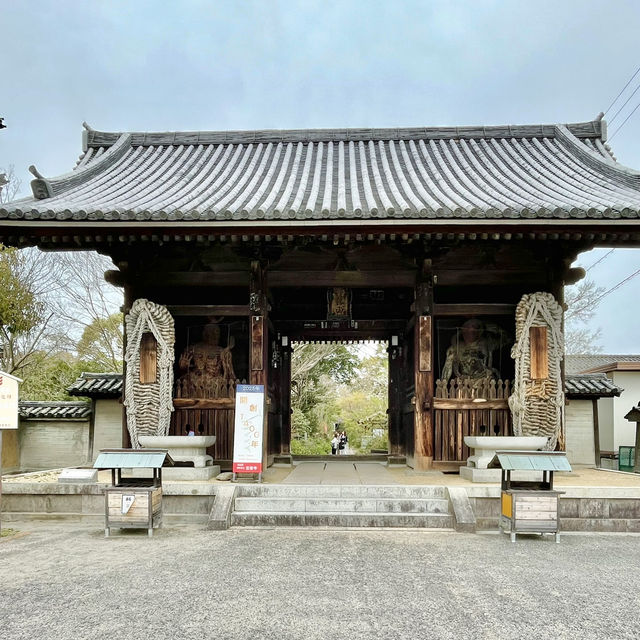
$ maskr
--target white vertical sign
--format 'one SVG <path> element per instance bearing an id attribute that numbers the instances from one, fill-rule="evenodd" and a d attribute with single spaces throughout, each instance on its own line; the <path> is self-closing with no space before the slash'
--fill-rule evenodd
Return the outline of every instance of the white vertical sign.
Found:
<path id="1" fill-rule="evenodd" d="M 264 397 L 264 385 L 237 385 L 236 392 L 233 467 L 233 473 L 262 473 L 263 443 Z"/>
<path id="2" fill-rule="evenodd" d="M 16 377 L 0 371 L 0 430 L 5 429 L 18 429 L 18 383 L 22 381 Z"/>

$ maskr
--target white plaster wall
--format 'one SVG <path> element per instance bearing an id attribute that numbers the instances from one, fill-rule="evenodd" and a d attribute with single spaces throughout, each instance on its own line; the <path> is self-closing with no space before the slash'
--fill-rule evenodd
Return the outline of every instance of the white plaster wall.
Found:
<path id="1" fill-rule="evenodd" d="M 567 456 L 571 464 L 595 465 L 595 453 L 593 431 L 593 406 L 591 400 L 579 400 L 573 399 L 568 401 L 565 410 L 566 448 Z"/>
<path id="2" fill-rule="evenodd" d="M 108 448 L 122 448 L 122 406 L 117 399 L 98 399 L 95 403 L 94 442 L 93 453 L 93 459 L 95 460 L 100 450 Z"/>
<path id="3" fill-rule="evenodd" d="M 85 464 L 88 448 L 88 436 L 89 424 L 88 420 L 43 421 L 31 420 L 22 420 L 19 433 L 20 470 L 36 470 L 75 466 Z"/>
<path id="4" fill-rule="evenodd" d="M 635 423 L 627 421 L 624 417 L 640 400 L 640 371 L 615 371 L 608 374 L 613 380 L 616 385 L 624 389 L 620 397 L 613 399 L 613 406 L 612 417 L 614 425 L 614 441 L 615 451 L 617 452 L 619 446 L 635 446 Z"/>
<path id="5" fill-rule="evenodd" d="M 608 451 L 618 451 L 614 447 L 614 423 L 613 419 L 614 411 L 614 398 L 602 398 L 598 400 L 599 416 L 599 421 L 600 443 L 601 452 Z"/>

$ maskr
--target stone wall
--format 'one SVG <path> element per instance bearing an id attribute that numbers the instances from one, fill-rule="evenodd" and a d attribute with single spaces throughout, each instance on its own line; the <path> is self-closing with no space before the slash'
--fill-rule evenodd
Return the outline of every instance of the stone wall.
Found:
<path id="1" fill-rule="evenodd" d="M 2 435 L 1 466 L 3 474 L 19 470 L 20 459 L 18 441 L 18 429 L 2 430 Z"/>
<path id="2" fill-rule="evenodd" d="M 602 488 L 566 487 L 566 492 L 560 499 L 560 531 L 619 532 L 640 532 L 640 496 L 637 488 Z M 496 487 L 469 488 L 471 506 L 476 516 L 476 526 L 478 531 L 487 530 L 498 530 L 500 514 L 500 489 Z"/>
<path id="3" fill-rule="evenodd" d="M 4 522 L 52 518 L 63 517 L 70 520 L 95 522 L 98 527 L 103 527 L 105 506 L 104 485 L 96 484 L 69 484 L 14 482 L 9 481 L 3 484 L 2 517 Z M 190 485 L 164 485 L 163 490 L 163 499 L 164 521 L 169 524 L 193 523 L 206 525 L 218 488 L 209 484 L 188 483 Z"/>
<path id="4" fill-rule="evenodd" d="M 21 420 L 18 435 L 20 462 L 20 470 L 24 471 L 48 469 L 84 465 L 87 461 L 89 420 Z"/>
<path id="5" fill-rule="evenodd" d="M 96 399 L 95 404 L 93 460 L 95 460 L 100 450 L 110 448 L 120 448 L 123 446 L 122 441 L 122 429 L 123 411 L 122 404 L 116 399 Z"/>
<path id="6" fill-rule="evenodd" d="M 566 450 L 570 464 L 595 465 L 595 456 L 593 422 L 593 405 L 592 400 L 572 399 L 567 402 L 565 410 Z"/>

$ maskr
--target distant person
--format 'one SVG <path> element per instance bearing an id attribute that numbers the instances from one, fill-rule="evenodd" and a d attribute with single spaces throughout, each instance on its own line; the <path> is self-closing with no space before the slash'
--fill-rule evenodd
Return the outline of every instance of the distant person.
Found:
<path id="1" fill-rule="evenodd" d="M 339 435 L 337 431 L 334 434 L 333 438 L 331 441 L 332 451 L 332 455 L 337 455 L 339 449 L 340 441 Z"/>
<path id="2" fill-rule="evenodd" d="M 348 437 L 347 439 L 346 431 L 343 430 L 340 434 L 339 437 L 339 451 L 340 455 L 346 455 L 347 451 Z"/>
<path id="3" fill-rule="evenodd" d="M 202 423 L 201 423 L 199 424 L 198 425 L 198 433 L 200 436 L 204 435 L 204 427 Z"/>
<path id="4" fill-rule="evenodd" d="M 190 437 L 195 436 L 195 433 L 191 425 L 187 424 L 185 429 L 186 431 L 186 435 Z"/>

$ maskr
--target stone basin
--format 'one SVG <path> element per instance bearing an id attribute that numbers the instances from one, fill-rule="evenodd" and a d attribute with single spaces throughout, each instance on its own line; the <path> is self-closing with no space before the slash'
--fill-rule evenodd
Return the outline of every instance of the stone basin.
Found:
<path id="1" fill-rule="evenodd" d="M 474 454 L 467 459 L 467 466 L 472 468 L 485 469 L 494 457 L 497 451 L 535 451 L 543 448 L 547 442 L 547 438 L 538 436 L 465 436 L 464 441 L 467 446 L 474 449 Z"/>
<path id="2" fill-rule="evenodd" d="M 216 436 L 139 436 L 139 442 L 143 448 L 153 448 L 168 449 L 169 454 L 174 461 L 179 462 L 193 462 L 194 467 L 200 468 L 213 465 L 213 458 L 206 453 L 206 449 L 216 443 Z"/>

